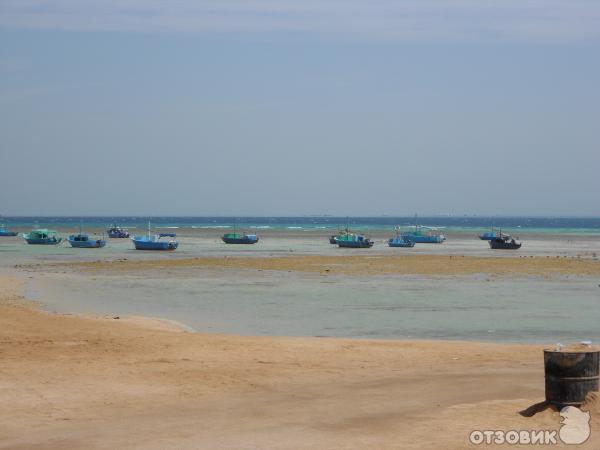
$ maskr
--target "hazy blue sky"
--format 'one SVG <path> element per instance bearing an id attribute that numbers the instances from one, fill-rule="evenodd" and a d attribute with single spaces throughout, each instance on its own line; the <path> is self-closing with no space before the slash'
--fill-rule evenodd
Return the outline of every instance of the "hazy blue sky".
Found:
<path id="1" fill-rule="evenodd" d="M 0 0 L 0 213 L 5 215 L 102 214 L 269 215 L 318 214 L 357 215 L 442 213 L 600 215 L 600 2 L 594 0 L 414 1 L 268 0 L 171 1 L 145 0 Z"/>

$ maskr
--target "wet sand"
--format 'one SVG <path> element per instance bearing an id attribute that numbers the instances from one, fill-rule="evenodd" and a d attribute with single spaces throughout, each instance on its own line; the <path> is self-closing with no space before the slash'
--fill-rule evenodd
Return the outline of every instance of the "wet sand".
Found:
<path id="1" fill-rule="evenodd" d="M 95 272 L 117 271 L 122 272 L 157 270 L 182 269 L 243 269 L 332 274 L 389 275 L 393 274 L 406 275 L 449 276 L 458 275 L 491 274 L 498 276 L 536 276 L 551 277 L 557 275 L 600 276 L 600 260 L 573 257 L 549 256 L 518 256 L 513 253 L 514 257 L 492 257 L 453 255 L 428 255 L 424 254 L 402 255 L 338 255 L 334 256 L 318 255 L 277 256 L 261 258 L 239 257 L 231 256 L 138 260 L 118 259 L 110 261 L 105 260 L 71 263 L 59 263 L 47 266 L 50 270 L 67 268 Z"/>
<path id="2" fill-rule="evenodd" d="M 449 449 L 469 448 L 468 435 L 474 429 L 558 429 L 560 419 L 557 412 L 548 408 L 529 418 L 518 413 L 544 399 L 542 346 L 420 341 L 380 341 L 310 338 L 249 337 L 184 332 L 160 321 L 106 317 L 90 317 L 45 314 L 22 301 L 23 280 L 4 275 L 0 283 L 0 448 L 22 449 L 107 448 L 173 448 L 242 449 L 267 448 L 290 449 L 314 448 Z M 591 399 L 592 439 L 581 448 L 599 448 L 600 410 L 595 399 Z"/>

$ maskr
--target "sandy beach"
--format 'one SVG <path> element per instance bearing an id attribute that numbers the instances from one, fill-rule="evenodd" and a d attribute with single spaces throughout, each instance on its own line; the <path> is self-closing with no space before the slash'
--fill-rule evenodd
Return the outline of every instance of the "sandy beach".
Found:
<path id="1" fill-rule="evenodd" d="M 39 276 L 39 266 L 0 278 L 0 448 L 133 448 L 280 449 L 317 448 L 348 449 L 381 448 L 449 449 L 474 448 L 467 439 L 472 430 L 559 430 L 559 412 L 546 407 L 529 418 L 520 413 L 544 400 L 542 345 L 522 345 L 451 341 L 337 339 L 308 337 L 243 336 L 186 332 L 171 322 L 133 317 L 50 314 L 23 300 L 26 277 Z M 262 270 L 354 273 L 358 270 L 381 275 L 411 267 L 427 275 L 431 269 L 449 274 L 494 271 L 506 276 L 523 269 L 525 260 L 535 275 L 549 271 L 553 276 L 598 274 L 598 261 L 569 258 L 454 258 L 419 255 L 393 258 L 346 256 L 333 260 L 326 257 L 177 259 L 168 260 L 66 263 L 87 278 L 101 272 L 140 273 L 201 267 L 213 271 L 236 269 L 247 273 Z M 600 410 L 594 396 L 583 408 L 592 411 L 592 431 L 600 428 Z M 593 432 L 589 441 L 579 448 L 599 448 L 599 435 Z M 43 266 L 50 273 L 67 269 L 65 262 Z"/>

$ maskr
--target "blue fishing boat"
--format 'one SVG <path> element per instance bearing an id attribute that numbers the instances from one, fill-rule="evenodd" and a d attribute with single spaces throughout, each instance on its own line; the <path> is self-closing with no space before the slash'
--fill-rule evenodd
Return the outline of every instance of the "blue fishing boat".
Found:
<path id="1" fill-rule="evenodd" d="M 352 233 L 343 235 L 338 236 L 337 235 L 335 239 L 338 246 L 342 248 L 370 248 L 375 244 L 371 239 L 360 234 Z"/>
<path id="2" fill-rule="evenodd" d="M 27 234 L 23 234 L 23 238 L 25 239 L 28 244 L 37 245 L 56 245 L 62 243 L 62 238 L 58 237 L 56 231 L 45 229 L 36 229 Z"/>
<path id="3" fill-rule="evenodd" d="M 4 224 L 0 224 L 0 237 L 7 237 L 16 236 L 19 234 L 16 231 L 8 229 Z"/>
<path id="4" fill-rule="evenodd" d="M 414 230 L 406 232 L 401 234 L 402 237 L 415 243 L 442 243 L 447 239 L 441 232 L 439 228 L 423 226 L 421 225 L 415 225 Z"/>
<path id="5" fill-rule="evenodd" d="M 130 236 L 129 232 L 125 229 L 121 227 L 119 227 L 115 222 L 114 224 L 110 226 L 107 230 L 107 235 L 108 233 L 109 238 L 129 238 Z"/>
<path id="6" fill-rule="evenodd" d="M 172 238 L 176 237 L 176 233 L 167 233 L 151 234 L 150 229 L 150 223 L 148 223 L 148 230 L 146 236 L 134 236 L 132 239 L 136 250 L 151 250 L 174 251 L 178 246 L 178 241 L 174 240 L 162 240 L 162 238 Z"/>
<path id="7" fill-rule="evenodd" d="M 69 236 L 69 242 L 72 247 L 77 248 L 101 248 L 106 245 L 106 241 L 101 239 L 90 239 L 88 235 L 79 233 L 81 234 L 73 235 Z"/>
<path id="8" fill-rule="evenodd" d="M 236 233 L 236 225 L 234 222 L 234 228 L 233 233 L 228 233 L 224 234 L 221 238 L 226 244 L 255 244 L 260 240 L 256 234 L 252 234 Z"/>
<path id="9" fill-rule="evenodd" d="M 82 227 L 80 226 L 78 234 L 69 236 L 68 240 L 70 244 L 73 248 L 101 248 L 106 245 L 106 241 L 103 239 L 92 239 L 86 234 L 82 234 Z"/>
<path id="10" fill-rule="evenodd" d="M 223 242 L 230 244 L 256 244 L 259 240 L 258 235 L 252 234 L 226 233 L 222 237 Z"/>
<path id="11" fill-rule="evenodd" d="M 395 226 L 396 234 L 394 237 L 389 239 L 388 242 L 389 247 L 414 247 L 415 243 L 415 242 L 409 239 L 402 236 L 400 232 L 400 228 L 398 225 L 396 228 Z"/>
<path id="12" fill-rule="evenodd" d="M 489 241 L 499 237 L 499 234 L 495 231 L 493 226 L 492 225 L 491 231 L 480 234 L 479 237 L 482 241 L 483 240 Z"/>
<path id="13" fill-rule="evenodd" d="M 0 225 L 0 237 L 6 237 L 17 236 L 18 234 L 18 232 L 11 230 L 7 228 L 3 225 Z"/>

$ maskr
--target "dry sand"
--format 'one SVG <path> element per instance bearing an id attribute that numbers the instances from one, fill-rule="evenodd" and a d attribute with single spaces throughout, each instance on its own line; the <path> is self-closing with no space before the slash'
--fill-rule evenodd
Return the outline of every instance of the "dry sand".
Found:
<path id="1" fill-rule="evenodd" d="M 3 276 L 0 280 L 0 448 L 21 449 L 110 448 L 305 449 L 444 449 L 467 448 L 469 431 L 477 429 L 559 429 L 559 413 L 548 408 L 530 418 L 518 413 L 543 399 L 543 367 L 541 346 L 419 341 L 374 341 L 339 339 L 248 337 L 186 333 L 161 322 L 46 314 L 22 302 L 20 280 Z M 600 409 L 592 399 L 592 439 L 581 448 L 600 448 Z"/>

